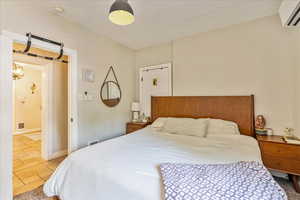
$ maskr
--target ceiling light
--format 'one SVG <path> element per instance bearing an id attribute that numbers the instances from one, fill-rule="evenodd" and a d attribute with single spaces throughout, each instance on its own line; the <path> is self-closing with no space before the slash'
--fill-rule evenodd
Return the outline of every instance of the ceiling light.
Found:
<path id="1" fill-rule="evenodd" d="M 13 63 L 13 80 L 18 80 L 24 77 L 24 70 L 22 66 L 18 65 L 15 63 Z"/>
<path id="2" fill-rule="evenodd" d="M 115 24 L 120 25 L 128 25 L 133 23 L 135 19 L 133 10 L 129 3 L 128 4 L 128 0 L 116 0 L 112 5 L 110 9 L 109 16 L 110 21 Z"/>
<path id="3" fill-rule="evenodd" d="M 65 11 L 64 8 L 60 7 L 55 7 L 54 10 L 59 14 L 65 13 L 63 12 Z"/>

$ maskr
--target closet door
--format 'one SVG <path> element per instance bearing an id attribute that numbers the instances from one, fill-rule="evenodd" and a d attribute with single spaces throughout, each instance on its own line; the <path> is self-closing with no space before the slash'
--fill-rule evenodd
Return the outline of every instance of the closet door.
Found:
<path id="1" fill-rule="evenodd" d="M 164 64 L 155 66 L 145 67 L 140 69 L 140 96 L 141 114 L 145 113 L 145 116 L 150 117 L 151 115 L 151 96 L 171 96 L 172 94 L 172 72 L 171 63 L 167 64 Z"/>

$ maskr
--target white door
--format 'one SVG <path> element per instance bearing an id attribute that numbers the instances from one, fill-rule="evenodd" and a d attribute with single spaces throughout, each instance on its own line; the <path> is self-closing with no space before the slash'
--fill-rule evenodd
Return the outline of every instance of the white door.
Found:
<path id="1" fill-rule="evenodd" d="M 172 94 L 172 72 L 171 63 L 167 63 L 169 64 L 163 64 L 155 66 L 145 67 L 140 69 L 140 96 L 141 114 L 143 113 L 148 117 L 152 116 L 151 115 L 151 96 L 171 96 Z"/>
<path id="2" fill-rule="evenodd" d="M 55 125 L 54 120 L 54 115 L 53 110 L 54 106 L 53 85 L 53 69 L 54 67 L 52 62 L 44 66 L 40 66 L 43 68 L 42 77 L 42 129 L 41 127 L 42 131 L 41 130 L 42 136 L 42 155 L 43 159 L 48 160 L 50 159 L 52 149 L 51 151 L 52 142 L 51 133 L 53 133 L 53 129 Z"/>
<path id="3" fill-rule="evenodd" d="M 52 62 L 48 64 L 43 66 L 42 83 L 43 81 L 42 88 L 42 157 L 46 160 L 48 160 L 65 155 L 67 153 L 68 145 L 68 123 L 72 123 L 68 119 L 68 95 L 67 86 L 68 82 L 65 71 L 62 66 L 57 66 L 55 62 Z"/>

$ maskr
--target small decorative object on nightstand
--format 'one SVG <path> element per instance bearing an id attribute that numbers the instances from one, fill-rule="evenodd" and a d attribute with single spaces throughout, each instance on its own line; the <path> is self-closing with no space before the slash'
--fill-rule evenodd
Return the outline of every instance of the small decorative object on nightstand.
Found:
<path id="1" fill-rule="evenodd" d="M 264 165 L 268 168 L 274 170 L 288 174 L 290 179 L 293 183 L 295 190 L 300 194 L 299 178 L 300 174 L 300 145 L 285 143 L 283 136 L 265 136 L 257 135 L 257 139 L 259 143 L 260 148 Z"/>
<path id="2" fill-rule="evenodd" d="M 146 123 L 149 121 L 150 121 L 150 117 L 146 117 L 144 113 L 143 112 L 140 118 L 141 122 Z"/>
<path id="3" fill-rule="evenodd" d="M 285 128 L 284 133 L 285 131 L 285 136 L 288 137 L 293 137 L 294 136 L 293 133 L 294 129 L 292 128 L 287 128 L 289 127 Z"/>
<path id="4" fill-rule="evenodd" d="M 263 115 L 258 115 L 255 120 L 255 128 L 256 134 L 261 135 L 267 135 L 267 130 L 265 128 L 266 123 L 265 119 Z"/>
<path id="5" fill-rule="evenodd" d="M 266 124 L 266 123 L 265 119 L 263 115 L 259 115 L 256 117 L 255 124 L 255 128 L 258 129 L 264 129 Z"/>
<path id="6" fill-rule="evenodd" d="M 140 115 L 139 117 L 140 111 L 140 104 L 137 102 L 133 102 L 132 105 L 131 109 L 132 113 L 132 122 L 138 122 Z"/>
<path id="7" fill-rule="evenodd" d="M 130 122 L 126 124 L 126 134 L 128 134 L 134 132 L 147 126 L 148 125 L 150 124 L 146 122 L 147 123 L 141 122 Z"/>
<path id="8" fill-rule="evenodd" d="M 296 144 L 300 145 L 300 138 L 297 137 L 293 134 L 294 130 L 295 129 L 289 128 L 285 128 L 285 131 L 284 129 L 285 134 L 284 138 L 285 142 L 286 142 L 290 144 Z"/>

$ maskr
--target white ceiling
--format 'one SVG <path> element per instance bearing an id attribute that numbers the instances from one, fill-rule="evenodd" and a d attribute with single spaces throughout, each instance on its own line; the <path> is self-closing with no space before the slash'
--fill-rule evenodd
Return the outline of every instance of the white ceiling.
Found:
<path id="1" fill-rule="evenodd" d="M 219 28 L 248 21 L 259 18 L 276 14 L 280 6 L 281 0 L 128 0 L 135 12 L 136 20 L 134 24 L 123 27 L 112 24 L 108 19 L 108 11 L 114 0 L 43 0 L 44 6 L 48 9 L 57 6 L 62 6 L 65 10 L 63 17 L 78 23 L 95 32 L 108 37 L 133 49 L 139 49 L 163 43 L 169 42 L 176 39 Z"/>

